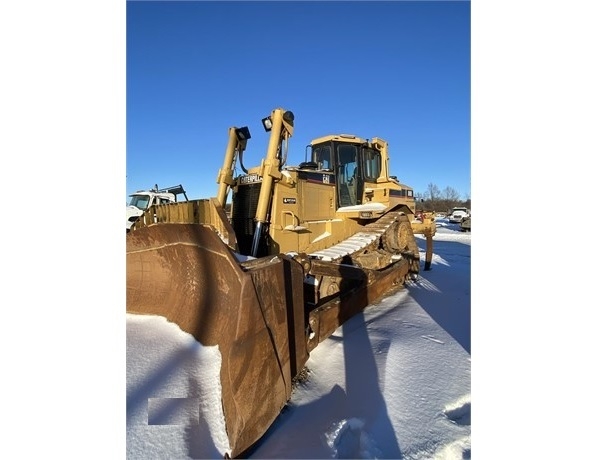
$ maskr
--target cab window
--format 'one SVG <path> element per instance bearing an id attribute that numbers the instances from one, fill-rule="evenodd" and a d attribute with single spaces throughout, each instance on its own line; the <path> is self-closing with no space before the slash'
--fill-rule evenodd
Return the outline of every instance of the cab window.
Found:
<path id="1" fill-rule="evenodd" d="M 364 149 L 363 160 L 364 180 L 367 182 L 375 182 L 380 177 L 381 171 L 381 157 L 380 153 L 372 149 Z"/>
<path id="2" fill-rule="evenodd" d="M 330 145 L 323 145 L 313 149 L 312 157 L 312 161 L 317 164 L 317 169 L 322 170 L 333 170 L 332 160 L 331 155 L 331 149 Z"/>

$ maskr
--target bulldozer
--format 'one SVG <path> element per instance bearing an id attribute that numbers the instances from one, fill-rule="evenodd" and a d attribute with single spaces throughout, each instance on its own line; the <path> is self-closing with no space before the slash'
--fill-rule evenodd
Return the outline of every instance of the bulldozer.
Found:
<path id="1" fill-rule="evenodd" d="M 315 138 L 306 148 L 305 160 L 297 166 L 286 165 L 290 140 L 294 131 L 295 115 L 285 108 L 275 108 L 261 123 L 270 136 L 265 155 L 258 166 L 246 168 L 242 159 L 251 135 L 248 126 L 230 127 L 223 165 L 216 177 L 218 188 L 216 197 L 152 206 L 134 223 L 126 237 L 127 313 L 164 316 L 205 346 L 217 345 L 222 356 L 220 381 L 225 422 L 232 458 L 244 456 L 263 436 L 290 399 L 294 381 L 303 370 L 312 350 L 347 320 L 418 274 L 422 263 L 415 233 L 424 235 L 426 242 L 424 270 L 430 269 L 433 251 L 432 239 L 436 231 L 433 213 L 421 213 L 416 219 L 414 190 L 390 175 L 388 143 L 379 138 L 366 139 L 347 134 L 334 134 Z M 238 165 L 244 172 L 235 176 Z"/>

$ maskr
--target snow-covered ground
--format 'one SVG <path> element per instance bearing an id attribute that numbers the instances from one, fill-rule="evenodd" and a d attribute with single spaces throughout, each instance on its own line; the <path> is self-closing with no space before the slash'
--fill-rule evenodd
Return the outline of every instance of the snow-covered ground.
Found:
<path id="1" fill-rule="evenodd" d="M 382 299 L 348 321 L 312 352 L 307 364 L 308 378 L 296 387 L 289 403 L 263 438 L 250 453 L 250 458 L 358 458 L 455 459 L 470 458 L 471 369 L 470 348 L 470 233 L 461 232 L 458 225 L 438 218 L 432 270 L 421 273 L 420 278 Z M 217 383 L 219 359 L 218 350 L 200 345 L 189 335 L 160 318 L 127 315 L 127 457 L 133 459 L 184 458 L 222 458 L 228 449 Z M 425 239 L 418 237 L 418 242 L 424 258 Z"/>

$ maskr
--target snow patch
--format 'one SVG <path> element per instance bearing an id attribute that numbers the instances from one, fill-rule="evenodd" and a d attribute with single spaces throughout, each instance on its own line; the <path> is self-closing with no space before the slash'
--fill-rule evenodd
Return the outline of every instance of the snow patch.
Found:
<path id="1" fill-rule="evenodd" d="M 341 459 L 369 459 L 378 458 L 380 452 L 376 448 L 371 438 L 364 430 L 364 422 L 357 418 L 350 418 L 334 423 L 324 435 L 327 444 L 331 450 L 332 458 Z"/>
<path id="2" fill-rule="evenodd" d="M 444 415 L 453 423 L 460 425 L 471 425 L 471 405 L 470 396 L 469 394 L 462 397 L 455 402 L 446 406 L 444 410 Z"/>
<path id="3" fill-rule="evenodd" d="M 220 378 L 221 356 L 217 346 L 207 347 L 200 344 L 195 338 L 161 316 L 127 314 L 127 383 L 127 457 L 136 458 L 195 458 L 220 458 L 231 451 L 226 431 L 222 404 Z"/>
<path id="4" fill-rule="evenodd" d="M 469 435 L 460 439 L 454 441 L 442 447 L 437 451 L 433 454 L 432 460 L 456 460 L 471 459 L 471 439 Z"/>

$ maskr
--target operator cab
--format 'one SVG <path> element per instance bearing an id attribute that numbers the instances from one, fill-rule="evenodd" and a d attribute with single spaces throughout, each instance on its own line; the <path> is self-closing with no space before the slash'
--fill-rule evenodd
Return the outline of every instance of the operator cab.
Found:
<path id="1" fill-rule="evenodd" d="M 363 204 L 363 196 L 365 184 L 370 183 L 376 183 L 381 174 L 382 166 L 381 152 L 371 147 L 367 141 L 350 135 L 341 135 L 339 136 L 329 136 L 316 140 L 311 145 L 311 162 L 317 165 L 317 170 L 332 171 L 334 175 L 337 193 L 337 208 Z"/>

